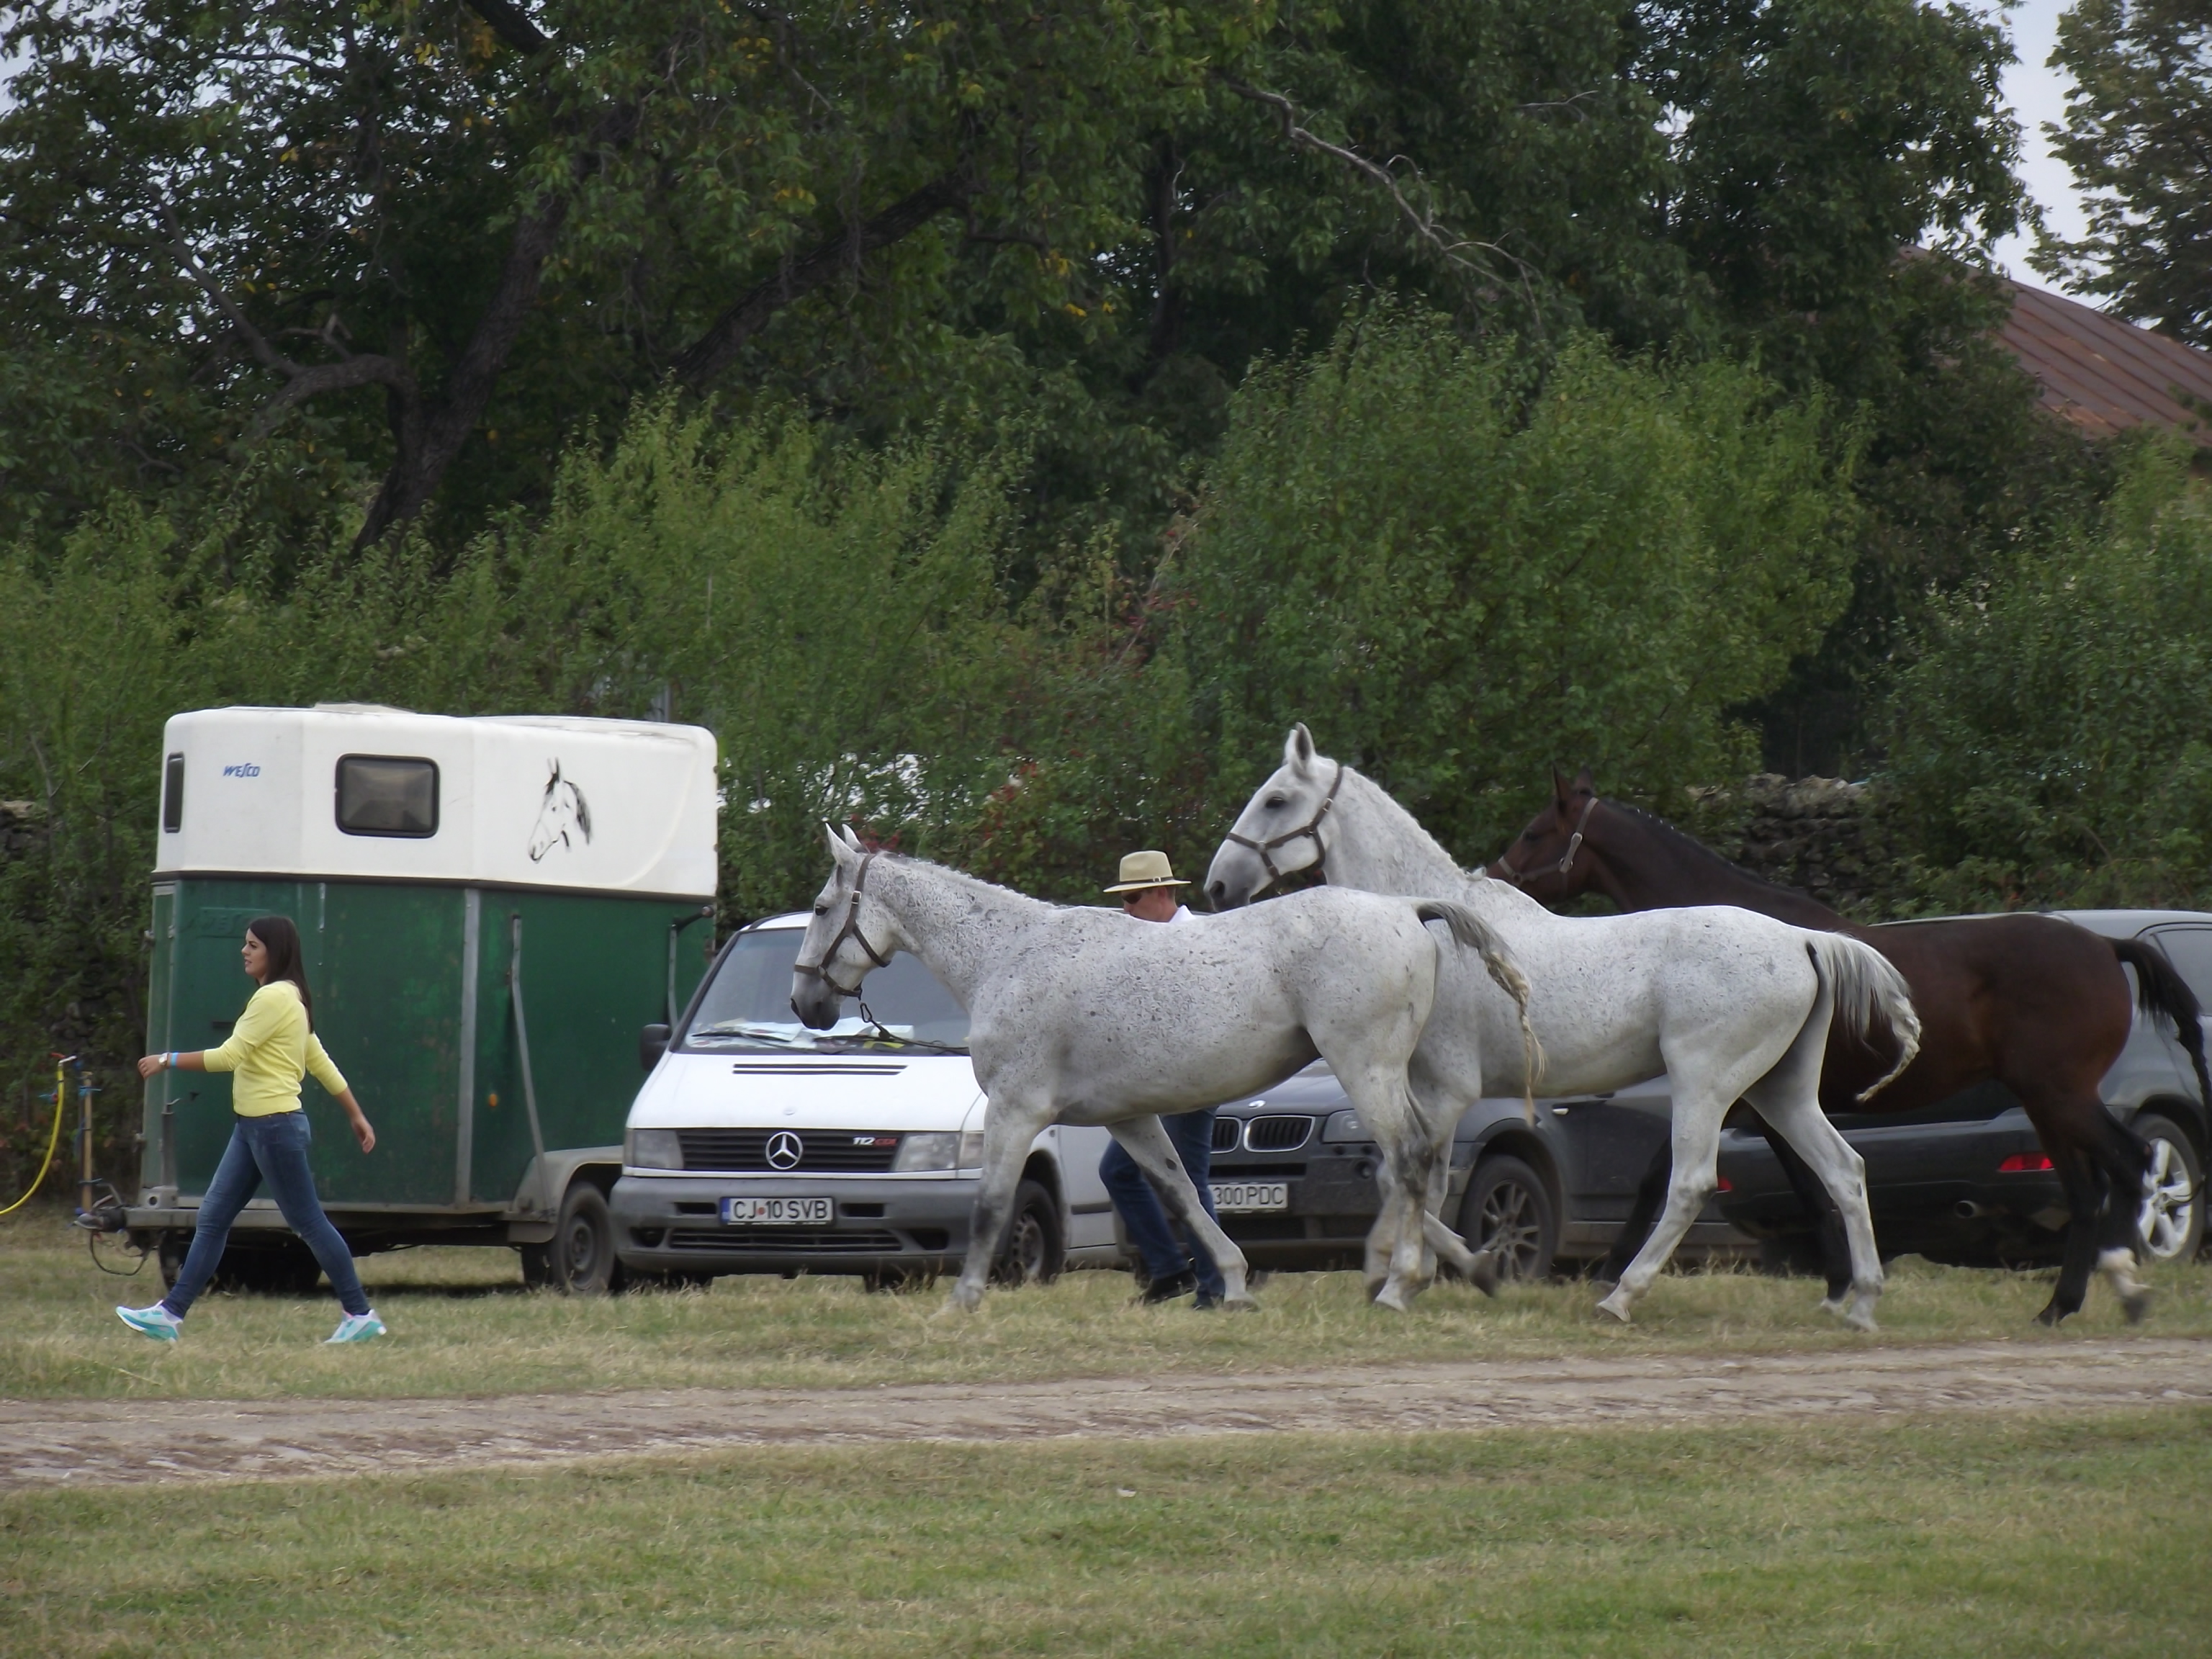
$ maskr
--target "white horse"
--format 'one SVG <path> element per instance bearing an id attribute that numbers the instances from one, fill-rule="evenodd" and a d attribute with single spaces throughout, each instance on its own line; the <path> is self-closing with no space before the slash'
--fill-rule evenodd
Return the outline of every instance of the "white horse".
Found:
<path id="1" fill-rule="evenodd" d="M 1541 1043 L 1547 1092 L 1569 1094 L 1616 1090 L 1665 1073 L 1673 1085 L 1673 1172 L 1665 1210 L 1646 1243 L 1600 1307 L 1625 1322 L 1714 1190 L 1720 1123 L 1733 1102 L 1746 1098 L 1804 1158 L 1839 1205 L 1851 1251 L 1851 1300 L 1822 1304 L 1866 1330 L 1883 1284 L 1859 1158 L 1820 1110 L 1816 1091 L 1832 1012 L 1864 1037 L 1878 1008 L 1899 1049 L 1894 1067 L 1865 1093 L 1869 1097 L 1905 1068 L 1918 1048 L 1919 1026 L 1905 981 L 1878 951 L 1840 935 L 1806 931 L 1733 906 L 1676 909 L 1598 918 L 1558 917 L 1508 884 L 1462 868 L 1387 792 L 1354 770 L 1318 755 L 1304 725 L 1292 728 L 1281 766 L 1252 797 L 1209 867 L 1206 890 L 1216 907 L 1245 904 L 1281 877 L 1316 869 L 1328 883 L 1375 891 L 1453 897 L 1480 915 L 1504 940 L 1533 987 L 1525 1012 Z M 1434 1013 L 1413 1061 L 1410 1079 L 1440 1154 L 1467 1106 L 1485 1091 L 1521 1092 L 1534 1083 L 1518 1068 L 1513 1009 L 1447 959 Z M 1441 1164 L 1427 1197 L 1432 1212 L 1443 1197 Z"/>
<path id="2" fill-rule="evenodd" d="M 549 763 L 550 772 L 538 816 L 530 838 L 527 854 L 532 862 L 540 862 L 556 844 L 567 848 L 573 846 L 572 836 L 588 844 L 592 833 L 588 806 L 580 787 L 562 775 L 557 758 Z"/>
<path id="3" fill-rule="evenodd" d="M 1510 997 L 1528 993 L 1488 927 L 1458 903 L 1328 890 L 1237 914 L 1167 927 L 1099 908 L 1058 908 L 936 865 L 863 848 L 830 831 L 834 871 L 819 896 L 793 971 L 793 1009 L 809 1027 L 828 1029 L 869 971 L 903 949 L 917 956 L 969 1012 L 973 1067 L 988 1101 L 981 1184 L 955 1304 L 977 1305 L 1033 1139 L 1049 1124 L 1103 1125 L 1163 1189 L 1170 1210 L 1221 1267 L 1228 1306 L 1249 1307 L 1245 1259 L 1201 1205 L 1157 1118 L 1269 1088 L 1319 1056 L 1327 1060 L 1364 1119 L 1410 1149 L 1392 1176 L 1418 1200 L 1429 1183 L 1419 1115 L 1407 1087 L 1407 1066 L 1434 1000 L 1441 950 L 1423 923 L 1445 921 L 1456 941 L 1480 951 Z M 1393 1279 L 1411 1278 L 1422 1267 L 1418 1230 L 1393 1261 Z"/>

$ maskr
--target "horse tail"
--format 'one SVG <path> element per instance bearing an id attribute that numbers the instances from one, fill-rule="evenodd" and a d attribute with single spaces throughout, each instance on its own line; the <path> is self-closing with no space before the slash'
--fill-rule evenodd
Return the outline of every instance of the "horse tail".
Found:
<path id="1" fill-rule="evenodd" d="M 1534 1125 L 1534 1088 L 1545 1065 L 1545 1057 L 1528 1017 L 1529 982 L 1498 930 L 1469 907 L 1451 900 L 1432 899 L 1417 902 L 1414 911 L 1422 923 L 1440 921 L 1447 924 L 1457 945 L 1478 951 L 1491 977 L 1515 1001 L 1524 1050 L 1524 1120 Z"/>
<path id="2" fill-rule="evenodd" d="M 1834 1015 L 1855 1036 L 1869 1041 L 1877 1011 L 1899 1047 L 1897 1060 L 1886 1074 L 1856 1097 L 1861 1103 L 1871 1098 L 1906 1069 L 1918 1053 L 1922 1027 L 1905 980 L 1891 962 L 1874 947 L 1844 935 L 1823 933 L 1808 940 L 1807 948 L 1817 974 L 1826 971 L 1834 1000 Z"/>
<path id="3" fill-rule="evenodd" d="M 2177 1037 L 2191 1057 L 2205 1103 L 2212 1108 L 2212 1076 L 2209 1076 L 2201 1018 L 2203 1011 L 2196 994 L 2158 947 L 2138 939 L 2108 940 L 2118 960 L 2136 969 L 2138 1004 L 2146 1014 L 2163 1014 L 2174 1026 Z"/>

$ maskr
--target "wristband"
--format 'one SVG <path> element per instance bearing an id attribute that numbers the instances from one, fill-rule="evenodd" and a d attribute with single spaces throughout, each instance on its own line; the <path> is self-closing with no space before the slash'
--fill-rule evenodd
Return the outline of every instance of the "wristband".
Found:
<path id="1" fill-rule="evenodd" d="M 177 1055 L 176 1051 L 170 1051 L 165 1054 L 164 1060 L 165 1069 L 176 1069 Z"/>

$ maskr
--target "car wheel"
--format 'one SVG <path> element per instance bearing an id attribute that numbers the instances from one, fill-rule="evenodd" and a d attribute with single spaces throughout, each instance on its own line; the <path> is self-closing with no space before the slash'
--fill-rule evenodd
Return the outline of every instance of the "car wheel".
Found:
<path id="1" fill-rule="evenodd" d="M 1472 1246 L 1497 1250 L 1500 1275 L 1505 1279 L 1528 1282 L 1547 1279 L 1553 1271 L 1558 1234 L 1553 1206 L 1547 1186 L 1535 1170 L 1517 1158 L 1502 1155 L 1486 1159 L 1474 1172 L 1462 1203 L 1461 1231 Z"/>
<path id="2" fill-rule="evenodd" d="M 1058 1210 L 1050 1193 L 1036 1182 L 1024 1180 L 1017 1189 L 1011 1223 L 993 1267 L 992 1282 L 1006 1286 L 1050 1283 L 1058 1278 L 1064 1266 L 1065 1252 Z"/>
<path id="3" fill-rule="evenodd" d="M 2195 1150 L 2180 1127 L 2162 1117 L 2145 1114 L 2136 1118 L 2133 1127 L 2151 1146 L 2150 1187 L 2139 1214 L 2139 1227 L 2148 1256 L 2154 1261 L 2192 1261 L 2204 1240 L 2204 1211 L 2200 1190 L 2203 1174 Z"/>
<path id="4" fill-rule="evenodd" d="M 562 1200 L 551 1241 L 521 1248 L 525 1284 L 573 1295 L 601 1295 L 616 1287 L 617 1277 L 612 1223 L 605 1199 L 594 1184 L 580 1181 L 569 1188 Z"/>

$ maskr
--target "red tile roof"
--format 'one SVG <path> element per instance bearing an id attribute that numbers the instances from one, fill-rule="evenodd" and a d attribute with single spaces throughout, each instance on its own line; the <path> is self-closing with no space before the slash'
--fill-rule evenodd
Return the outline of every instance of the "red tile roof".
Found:
<path id="1" fill-rule="evenodd" d="M 2126 324 L 2073 301 L 2039 289 L 2008 283 L 2015 304 L 1999 337 L 2040 383 L 2044 405 L 2092 437 L 2104 437 L 2146 422 L 2185 432 L 2199 447 L 2212 447 L 2212 356 L 2160 334 Z M 2196 409 L 2180 400 L 2195 399 Z"/>

